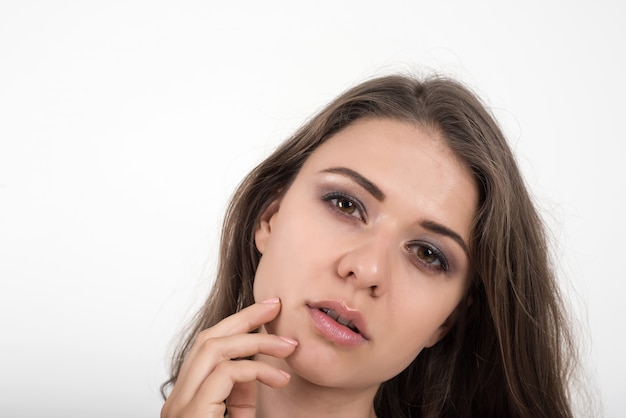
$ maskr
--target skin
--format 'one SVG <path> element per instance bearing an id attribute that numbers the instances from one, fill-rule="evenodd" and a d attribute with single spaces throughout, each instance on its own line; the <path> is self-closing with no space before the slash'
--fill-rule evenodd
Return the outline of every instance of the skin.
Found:
<path id="1" fill-rule="evenodd" d="M 466 247 L 479 196 L 471 174 L 434 130 L 393 120 L 375 119 L 358 121 L 333 136 L 312 153 L 287 191 L 263 213 L 255 234 L 255 244 L 262 255 L 254 283 L 255 300 L 261 301 L 200 334 L 183 366 L 180 377 L 164 408 L 167 416 L 222 416 L 225 398 L 229 406 L 229 417 L 375 417 L 372 402 L 380 383 L 398 374 L 424 349 L 438 342 L 454 324 L 454 312 L 466 306 L 469 263 Z M 338 344 L 319 331 L 311 317 L 311 305 L 330 300 L 360 312 L 368 337 L 355 347 Z M 254 361 L 229 361 L 234 358 L 254 355 Z M 375 186 L 376 190 L 366 187 L 354 172 Z M 244 334 L 263 324 L 260 334 Z"/>

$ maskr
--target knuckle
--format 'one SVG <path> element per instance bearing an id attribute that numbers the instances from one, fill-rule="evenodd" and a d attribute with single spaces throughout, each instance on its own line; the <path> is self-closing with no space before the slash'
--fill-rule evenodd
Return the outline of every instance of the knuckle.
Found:
<path id="1" fill-rule="evenodd" d="M 199 355 L 206 358 L 212 358 L 219 354 L 219 345 L 215 338 L 209 338 L 202 342 L 198 347 Z"/>
<path id="2" fill-rule="evenodd" d="M 200 341 L 198 342 L 204 341 L 211 338 L 212 334 L 212 328 L 208 328 L 199 332 L 197 336 L 196 337 L 196 341 Z"/>
<path id="3" fill-rule="evenodd" d="M 220 361 L 216 366 L 214 370 L 214 374 L 221 375 L 230 374 L 230 371 L 231 373 L 233 367 L 231 361 Z"/>

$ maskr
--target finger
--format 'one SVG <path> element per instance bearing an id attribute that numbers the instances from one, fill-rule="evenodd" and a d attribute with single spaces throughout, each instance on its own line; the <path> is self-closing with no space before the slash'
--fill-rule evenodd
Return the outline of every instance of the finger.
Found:
<path id="1" fill-rule="evenodd" d="M 191 399 L 204 380 L 208 377 L 221 362 L 248 357 L 258 354 L 263 354 L 281 358 L 285 358 L 293 353 L 297 345 L 296 341 L 268 334 L 242 334 L 206 340 L 198 350 L 193 361 L 185 364 L 185 373 L 180 375 L 177 384 L 181 386 L 177 394 L 183 403 Z"/>
<path id="2" fill-rule="evenodd" d="M 276 298 L 259 303 L 253 304 L 239 312 L 226 318 L 214 326 L 201 332 L 197 337 L 181 368 L 176 384 L 168 397 L 168 402 L 176 410 L 186 405 L 193 397 L 202 383 L 220 361 L 228 359 L 228 355 L 211 355 L 213 350 L 219 350 L 219 345 L 205 343 L 212 343 L 215 338 L 233 335 L 233 333 L 244 335 L 250 335 L 256 338 L 267 339 L 265 334 L 244 334 L 275 318 L 280 311 L 280 300 Z M 280 349 L 276 352 L 272 351 L 268 344 L 259 343 L 258 352 L 266 352 L 272 356 L 272 352 L 282 357 Z M 232 351 L 233 358 L 250 356 L 256 354 L 254 346 L 250 351 Z M 280 345 L 284 346 L 285 342 L 274 339 Z M 246 343 L 241 345 L 246 348 Z"/>
<path id="3" fill-rule="evenodd" d="M 198 351 L 202 350 L 204 343 L 208 340 L 214 338 L 238 334 L 245 334 L 259 327 L 263 324 L 270 321 L 276 317 L 280 311 L 280 302 L 278 298 L 274 298 L 263 302 L 253 304 L 230 316 L 224 319 L 214 326 L 203 331 L 197 336 L 191 348 L 181 369 L 180 374 L 183 375 L 185 371 L 194 360 Z"/>
<path id="4" fill-rule="evenodd" d="M 273 298 L 249 306 L 234 314 L 227 317 L 214 326 L 203 332 L 206 338 L 212 338 L 216 336 L 225 336 L 243 333 L 247 333 L 258 328 L 262 325 L 274 319 L 280 311 L 281 304 L 279 298 Z"/>
<path id="5" fill-rule="evenodd" d="M 257 398 L 257 385 L 255 380 L 251 382 L 239 382 L 235 384 L 231 393 L 226 401 L 226 406 L 229 418 L 255 418 Z"/>
<path id="6" fill-rule="evenodd" d="M 225 401 L 233 391 L 235 384 L 241 382 L 251 382 L 258 381 L 271 387 L 277 388 L 285 386 L 289 382 L 290 376 L 285 372 L 262 362 L 247 360 L 239 361 L 225 361 L 220 363 L 213 372 L 203 383 L 197 393 L 185 408 L 185 412 L 193 410 L 192 416 L 214 416 L 210 414 L 225 413 Z M 248 391 L 244 393 L 235 394 L 236 405 L 230 405 L 235 412 L 247 418 L 247 416 L 254 417 L 256 405 L 256 391 Z M 231 413 L 229 409 L 229 418 Z"/>

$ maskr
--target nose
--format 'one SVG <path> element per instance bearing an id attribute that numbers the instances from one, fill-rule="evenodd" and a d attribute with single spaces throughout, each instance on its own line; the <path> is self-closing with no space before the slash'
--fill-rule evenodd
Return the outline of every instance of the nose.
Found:
<path id="1" fill-rule="evenodd" d="M 373 296 L 378 296 L 384 292 L 389 282 L 391 270 L 392 248 L 391 240 L 386 236 L 379 234 L 370 234 L 372 235 L 355 237 L 354 240 L 340 259 L 338 265 L 338 273 L 341 278 L 352 281 L 357 288 L 362 288 L 369 289 Z"/>

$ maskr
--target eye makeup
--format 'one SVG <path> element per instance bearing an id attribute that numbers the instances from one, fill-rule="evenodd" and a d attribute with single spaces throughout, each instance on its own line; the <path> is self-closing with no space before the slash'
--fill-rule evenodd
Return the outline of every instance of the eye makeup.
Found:
<path id="1" fill-rule="evenodd" d="M 424 241 L 413 241 L 408 243 L 405 247 L 409 255 L 414 263 L 418 264 L 419 267 L 434 273 L 444 272 L 448 272 L 450 268 L 448 260 L 442 251 L 436 246 L 431 243 Z"/>
<path id="2" fill-rule="evenodd" d="M 322 176 L 317 183 L 318 194 L 327 207 L 339 216 L 351 221 L 368 222 L 368 213 L 367 206 L 364 202 L 369 200 L 371 204 L 379 201 L 382 206 L 387 202 L 384 193 L 374 185 L 364 189 L 363 183 L 373 184 L 359 174 L 349 169 L 334 168 L 321 171 Z M 452 239 L 461 249 L 469 260 L 469 250 L 463 238 L 451 229 L 439 223 L 429 220 L 422 220 L 417 222 L 421 231 L 416 234 L 424 238 L 410 240 L 404 246 L 407 255 L 413 264 L 421 269 L 430 273 L 450 273 L 455 270 L 454 266 L 463 264 L 458 258 L 454 251 L 443 250 L 441 243 L 437 244 L 440 239 Z M 372 186 L 378 191 L 376 196 L 370 196 Z M 355 173 L 359 181 L 350 173 Z"/>
<path id="3" fill-rule="evenodd" d="M 367 212 L 363 204 L 359 200 L 344 192 L 338 191 L 334 191 L 326 194 L 322 197 L 322 201 L 326 202 L 329 207 L 335 211 L 341 216 L 345 216 L 365 222 L 366 220 Z"/>

